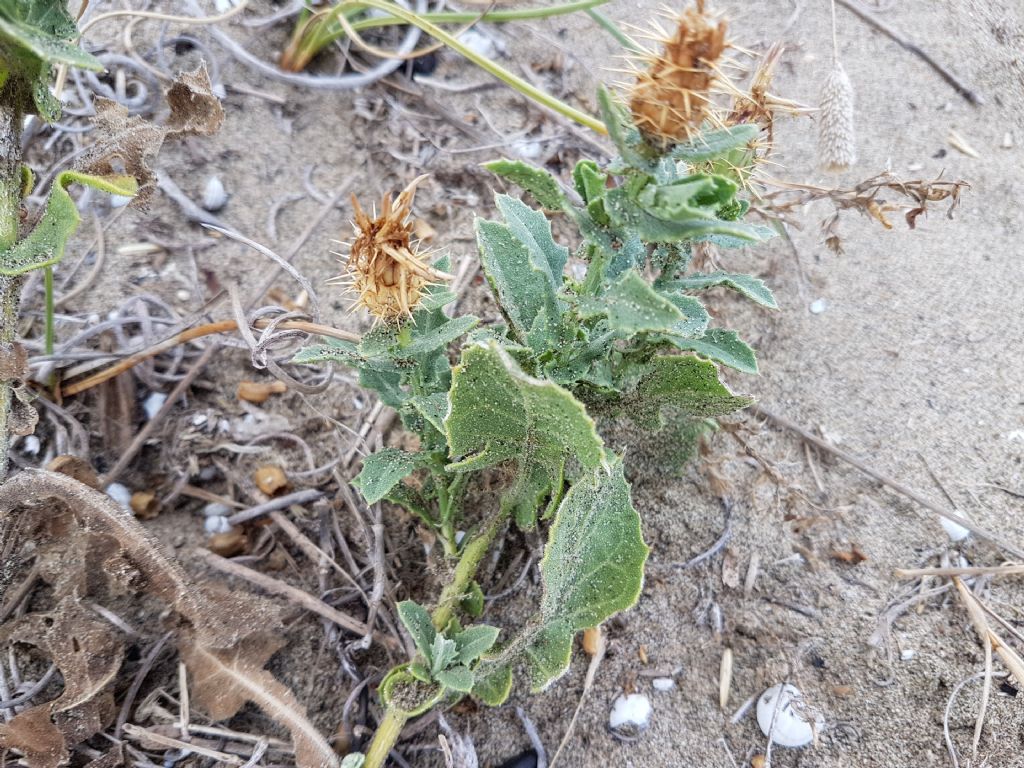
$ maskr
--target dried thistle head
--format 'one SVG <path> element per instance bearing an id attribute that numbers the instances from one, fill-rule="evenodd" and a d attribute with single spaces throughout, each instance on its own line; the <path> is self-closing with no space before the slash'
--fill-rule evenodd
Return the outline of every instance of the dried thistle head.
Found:
<path id="1" fill-rule="evenodd" d="M 629 104 L 635 124 L 647 140 L 659 145 L 668 145 L 689 140 L 698 133 L 706 120 L 718 122 L 711 99 L 711 91 L 716 82 L 723 79 L 717 63 L 729 46 L 726 36 L 727 21 L 714 19 L 705 11 L 703 0 L 698 0 L 696 7 L 685 10 L 675 20 L 675 33 L 660 38 L 661 52 L 641 54 L 640 61 L 647 66 L 637 68 L 637 79 L 631 90 Z"/>
<path id="2" fill-rule="evenodd" d="M 452 280 L 453 276 L 430 266 L 427 254 L 419 251 L 419 242 L 413 238 L 414 224 L 409 218 L 417 185 L 424 179 L 425 175 L 414 180 L 392 201 L 390 194 L 384 196 L 379 214 L 367 215 L 353 194 L 352 201 L 355 214 L 353 239 L 345 263 L 346 274 L 334 280 L 348 286 L 357 296 L 354 308 L 365 307 L 377 320 L 394 321 L 411 314 L 422 298 L 427 286 Z"/>

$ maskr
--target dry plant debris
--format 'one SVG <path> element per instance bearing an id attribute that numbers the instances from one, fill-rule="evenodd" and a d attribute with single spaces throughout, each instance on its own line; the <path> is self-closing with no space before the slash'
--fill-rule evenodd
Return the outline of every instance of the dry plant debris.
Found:
<path id="1" fill-rule="evenodd" d="M 118 595 L 153 600 L 169 612 L 166 618 L 188 672 L 190 697 L 196 706 L 215 719 L 228 719 L 250 700 L 291 731 L 298 766 L 333 766 L 338 761 L 326 741 L 317 731 L 292 693 L 263 667 L 283 643 L 277 607 L 260 597 L 219 587 L 216 582 L 194 582 L 130 514 L 105 495 L 65 475 L 39 470 L 21 472 L 0 488 L 0 521 L 18 515 L 34 546 L 40 577 L 52 590 L 50 605 L 7 622 L 0 632 L 0 642 L 32 644 L 58 667 L 64 679 L 64 692 L 54 700 L 21 712 L 0 727 L 0 748 L 21 750 L 31 768 L 55 768 L 66 761 L 71 748 L 105 729 L 113 719 L 112 683 L 121 667 L 125 651 L 124 638 L 117 629 L 86 612 L 82 599 L 105 600 Z"/>

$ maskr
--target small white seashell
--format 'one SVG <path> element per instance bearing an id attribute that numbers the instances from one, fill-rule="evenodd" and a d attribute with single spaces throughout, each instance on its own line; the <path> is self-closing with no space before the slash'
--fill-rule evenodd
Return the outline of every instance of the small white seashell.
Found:
<path id="1" fill-rule="evenodd" d="M 221 210 L 226 204 L 228 200 L 228 195 L 221 180 L 216 176 L 211 176 L 207 181 L 205 185 L 202 197 L 202 205 L 204 209 L 211 212 L 215 212 Z"/>
<path id="2" fill-rule="evenodd" d="M 826 311 L 828 305 L 825 299 L 818 299 L 811 303 L 809 307 L 809 311 L 813 314 L 820 314 Z"/>
<path id="3" fill-rule="evenodd" d="M 812 742 L 816 731 L 824 727 L 824 719 L 819 713 L 812 723 L 802 717 L 806 714 L 801 705 L 802 695 L 796 687 L 789 684 L 778 684 L 766 690 L 758 699 L 756 713 L 758 725 L 766 736 L 771 732 L 772 743 L 785 747 L 802 747 Z"/>
<path id="4" fill-rule="evenodd" d="M 627 695 L 620 695 L 615 700 L 609 718 L 609 728 L 617 734 L 628 737 L 637 735 L 648 727 L 652 710 L 651 702 L 646 695 L 636 693 Z"/>
<path id="5" fill-rule="evenodd" d="M 949 537 L 954 542 L 959 542 L 965 540 L 970 536 L 970 532 L 967 528 L 955 522 L 944 517 L 940 517 L 939 521 Z"/>
<path id="6" fill-rule="evenodd" d="M 201 513 L 206 517 L 225 517 L 231 513 L 231 509 L 228 506 L 221 503 L 213 502 L 204 506 Z"/>
<path id="7" fill-rule="evenodd" d="M 458 36 L 458 41 L 474 52 L 481 56 L 491 59 L 495 58 L 499 52 L 494 38 L 475 29 L 469 29 Z"/>
<path id="8" fill-rule="evenodd" d="M 143 401 L 143 409 L 148 420 L 152 420 L 163 406 L 167 400 L 168 394 L 157 392 L 153 392 Z"/>
<path id="9" fill-rule="evenodd" d="M 210 535 L 228 532 L 232 528 L 227 517 L 214 515 L 204 519 L 204 530 Z"/>
<path id="10" fill-rule="evenodd" d="M 27 455 L 34 456 L 38 455 L 41 449 L 41 443 L 39 437 L 33 434 L 22 438 L 20 444 L 20 450 Z"/>
<path id="11" fill-rule="evenodd" d="M 106 487 L 105 491 L 110 498 L 126 509 L 130 508 L 130 503 L 132 492 L 125 486 L 119 483 L 112 483 Z"/>
<path id="12" fill-rule="evenodd" d="M 674 679 L 669 677 L 660 677 L 652 679 L 652 685 L 655 690 L 661 692 L 666 692 L 675 688 L 676 684 Z"/>

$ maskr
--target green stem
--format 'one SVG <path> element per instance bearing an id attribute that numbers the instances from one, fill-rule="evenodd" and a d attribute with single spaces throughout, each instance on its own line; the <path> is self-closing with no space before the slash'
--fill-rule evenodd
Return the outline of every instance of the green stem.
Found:
<path id="1" fill-rule="evenodd" d="M 467 591 L 480 563 L 494 539 L 505 523 L 507 512 L 501 512 L 492 519 L 483 530 L 470 540 L 463 549 L 451 582 L 443 589 L 439 602 L 432 615 L 433 626 L 440 631 L 446 627 L 454 614 L 455 607 Z M 408 717 L 389 707 L 378 726 L 366 755 L 363 768 L 381 768 L 395 744 Z"/>
<path id="2" fill-rule="evenodd" d="M 449 623 L 459 602 L 466 594 L 482 559 L 488 550 L 495 537 L 504 524 L 508 513 L 502 511 L 494 517 L 482 531 L 468 541 L 463 548 L 451 581 L 443 589 L 436 608 L 432 614 L 432 621 L 437 631 L 442 631 Z"/>
<path id="3" fill-rule="evenodd" d="M 20 108 L 3 105 L 0 109 L 0 256 L 17 242 L 22 183 L 21 154 L 22 114 Z M 13 350 L 19 312 L 20 293 L 22 277 L 0 275 L 0 355 Z M 0 484 L 6 479 L 8 466 L 8 454 L 11 438 L 9 421 L 14 393 L 14 382 L 8 379 L 0 382 Z M 13 91 L 9 88 L 0 90 L 0 99 L 9 98 Z"/>
<path id="4" fill-rule="evenodd" d="M 369 749 L 366 753 L 363 768 L 381 768 L 399 738 L 402 729 L 409 717 L 389 707 L 385 712 L 384 717 L 378 725 Z"/>
<path id="5" fill-rule="evenodd" d="M 400 19 L 407 23 L 418 27 L 432 37 L 460 54 L 485 71 L 534 101 L 600 134 L 606 134 L 607 130 L 601 121 L 567 104 L 545 92 L 484 56 L 477 53 L 462 43 L 454 36 L 422 17 L 414 13 L 385 0 L 345 0 L 338 8 L 364 7 L 377 9 Z"/>
<path id="6" fill-rule="evenodd" d="M 298 20 L 287 53 L 282 60 L 290 71 L 303 70 L 313 57 L 331 43 L 344 37 L 346 32 L 343 26 L 337 22 L 337 16 L 344 15 L 349 21 L 350 27 L 357 31 L 406 24 L 405 20 L 396 16 L 381 16 L 352 20 L 353 16 L 361 12 L 359 8 L 343 12 L 339 6 L 320 16 L 311 16 L 307 13 Z M 608 2 L 610 0 L 578 0 L 562 5 L 527 9 L 490 11 L 482 15 L 474 12 L 445 11 L 420 14 L 419 18 L 434 24 L 470 24 L 478 22 L 505 23 L 541 19 L 583 11 Z"/>
<path id="7" fill-rule="evenodd" d="M 629 37 L 610 19 L 602 12 L 594 8 L 588 8 L 585 12 L 600 26 L 604 29 L 626 49 L 634 53 L 642 53 L 643 49 L 633 40 Z"/>

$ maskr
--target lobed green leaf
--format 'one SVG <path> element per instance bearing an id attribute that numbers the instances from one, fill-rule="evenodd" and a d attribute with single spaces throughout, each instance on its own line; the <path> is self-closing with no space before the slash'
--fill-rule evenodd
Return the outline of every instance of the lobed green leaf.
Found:
<path id="1" fill-rule="evenodd" d="M 634 389 L 620 399 L 615 410 L 627 416 L 640 426 L 650 429 L 658 429 L 662 424 L 662 410 L 669 409 L 699 419 L 721 416 L 748 406 L 753 400 L 748 397 L 734 395 L 719 380 L 718 370 L 713 363 L 687 355 L 657 356 L 639 379 Z"/>
<path id="2" fill-rule="evenodd" d="M 751 275 L 720 272 L 715 272 L 708 274 L 695 274 L 676 279 L 666 283 L 666 288 L 677 290 L 701 290 L 719 286 L 725 286 L 737 291 L 744 296 L 761 305 L 773 309 L 779 308 L 772 292 L 762 280 Z"/>
<path id="3" fill-rule="evenodd" d="M 128 176 L 111 176 L 101 177 L 68 170 L 59 173 L 53 184 L 43 215 L 30 233 L 23 239 L 4 251 L 0 251 L 0 275 L 11 276 L 20 275 L 32 270 L 53 266 L 62 260 L 68 241 L 78 228 L 81 217 L 66 187 L 72 183 L 79 183 L 112 194 L 131 196 L 135 194 L 138 187 L 135 179 Z"/>
<path id="4" fill-rule="evenodd" d="M 754 374 L 759 373 L 755 354 L 751 347 L 741 340 L 735 331 L 720 329 L 708 329 L 700 339 L 673 339 L 673 343 L 681 350 L 694 352 L 745 373 Z"/>
<path id="5" fill-rule="evenodd" d="M 625 479 L 621 460 L 616 458 L 577 481 L 568 492 L 557 511 L 541 565 L 543 592 L 540 613 L 540 627 L 526 649 L 533 690 L 543 689 L 568 668 L 573 636 L 577 631 L 597 625 L 613 615 L 634 605 L 639 596 L 643 581 L 643 569 L 649 550 L 643 541 L 639 516 L 631 503 L 629 487 Z"/>
<path id="6" fill-rule="evenodd" d="M 502 508 L 513 512 L 521 526 L 528 528 L 534 525 L 538 507 L 548 495 L 556 503 L 560 495 L 566 461 L 573 458 L 584 470 L 599 466 L 603 456 L 603 445 L 593 422 L 582 405 L 571 394 L 554 383 L 527 376 L 496 341 L 464 347 L 460 363 L 453 372 L 449 411 L 444 423 L 453 462 L 447 468 L 455 473 L 478 470 L 508 462 L 514 467 L 512 487 L 502 496 Z"/>
<path id="7" fill-rule="evenodd" d="M 521 161 L 502 159 L 483 163 L 484 167 L 499 176 L 506 179 L 530 192 L 543 207 L 554 210 L 560 210 L 568 204 L 565 195 L 556 178 L 546 171 Z"/>

